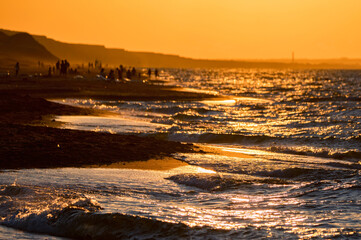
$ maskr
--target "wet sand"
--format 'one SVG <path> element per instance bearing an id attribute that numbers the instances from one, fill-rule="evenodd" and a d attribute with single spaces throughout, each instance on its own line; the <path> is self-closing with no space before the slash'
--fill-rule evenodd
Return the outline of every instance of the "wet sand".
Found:
<path id="1" fill-rule="evenodd" d="M 72 77 L 65 78 L 55 77 L 32 77 L 6 78 L 0 79 L 0 93 L 28 95 L 35 97 L 39 97 L 47 99 L 54 99 L 73 98 L 107 100 L 129 100 L 136 101 L 159 100 L 164 100 L 168 101 L 172 100 L 183 101 L 209 99 L 218 99 L 220 96 L 204 93 L 184 91 L 180 88 L 150 84 L 146 84 L 139 82 L 131 82 L 123 83 L 112 81 L 101 80 L 97 79 L 93 76 L 86 79 L 75 79 Z"/>
<path id="2" fill-rule="evenodd" d="M 100 168 L 110 168 L 131 169 L 148 170 L 152 170 L 161 171 L 168 170 L 184 166 L 187 166 L 188 164 L 182 161 L 175 159 L 171 157 L 165 157 L 162 159 L 152 159 L 144 161 L 122 162 L 118 162 L 106 165 L 98 165 L 100 164 L 92 165 L 91 165 L 87 167 Z"/>
<path id="3" fill-rule="evenodd" d="M 186 144 L 147 137 L 63 129 L 58 128 L 63 124 L 55 120 L 55 116 L 64 115 L 81 115 L 102 116 L 116 113 L 70 106 L 48 101 L 44 98 L 51 99 L 78 98 L 108 100 L 165 100 L 169 101 L 176 100 L 182 101 L 220 99 L 221 97 L 204 93 L 198 93 L 170 87 L 139 83 L 121 83 L 90 79 L 61 78 L 57 77 L 49 78 L 44 77 L 32 78 L 21 77 L 0 79 L 0 169 L 41 168 L 72 167 L 106 167 L 166 170 L 187 164 L 172 158 L 172 154 L 179 152 L 210 152 L 220 154 L 228 154 L 217 149 L 203 148 L 190 144 Z"/>
<path id="4" fill-rule="evenodd" d="M 164 164 L 165 159 L 169 160 L 172 154 L 178 152 L 195 152 L 195 147 L 190 144 L 185 144 L 146 137 L 140 137 L 128 135 L 61 129 L 57 128 L 62 124 L 54 120 L 54 116 L 61 115 L 93 115 L 98 116 L 110 113 L 97 110 L 69 106 L 47 101 L 43 98 L 64 98 L 68 97 L 85 98 L 90 98 L 111 99 L 155 99 L 159 93 L 159 99 L 187 99 L 204 98 L 206 95 L 200 95 L 184 93 L 179 93 L 160 87 L 141 84 L 137 88 L 128 84 L 118 84 L 98 81 L 94 82 L 77 81 L 73 79 L 43 78 L 34 81 L 27 79 L 23 80 L 7 78 L 8 79 L 0 79 L 0 169 L 41 168 L 66 167 L 83 167 L 91 165 L 107 165 L 122 162 L 157 160 L 164 165 L 156 168 L 170 168 Z M 174 166 L 179 165 L 179 161 L 173 160 L 172 164 L 166 163 Z M 112 87 L 112 91 L 107 91 L 108 87 Z"/>
<path id="5" fill-rule="evenodd" d="M 252 156 L 235 150 L 234 148 L 220 147 L 210 146 L 198 145 L 194 145 L 198 147 L 199 151 L 209 154 L 219 155 L 232 157 L 243 158 L 252 158 Z"/>
<path id="6" fill-rule="evenodd" d="M 0 169 L 38 168 L 69 167 L 84 167 L 90 165 L 108 165 L 113 163 L 122 162 L 143 161 L 153 159 L 162 159 L 170 157 L 173 153 L 180 152 L 193 152 L 194 150 L 192 145 L 178 143 L 151 138 L 126 135 L 104 133 L 62 129 L 46 127 L 11 124 L 0 124 Z"/>

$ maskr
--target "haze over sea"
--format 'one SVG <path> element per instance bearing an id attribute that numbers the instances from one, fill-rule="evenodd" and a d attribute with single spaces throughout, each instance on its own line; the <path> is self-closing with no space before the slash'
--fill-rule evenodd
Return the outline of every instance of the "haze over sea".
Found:
<path id="1" fill-rule="evenodd" d="M 0 209 L 1 225 L 17 229 L 63 237 L 99 239 L 119 238 L 162 239 L 260 239 L 306 239 L 310 238 L 361 239 L 361 191 L 360 166 L 361 154 L 361 71 L 325 70 L 212 69 L 205 70 L 168 69 L 162 72 L 160 78 L 191 91 L 205 91 L 227 96 L 226 100 L 190 102 L 168 101 L 103 101 L 71 99 L 61 100 L 66 103 L 114 111 L 122 114 L 123 118 L 107 117 L 58 117 L 67 123 L 66 128 L 148 135 L 171 140 L 211 145 L 226 152 L 249 154 L 249 157 L 226 154 L 175 154 L 175 158 L 185 161 L 191 165 L 165 171 L 96 168 L 86 169 L 65 168 L 61 169 L 4 171 L 0 172 Z M 9 228 L 1 227 L 0 233 L 22 239 L 35 239 L 38 235 L 19 232 L 15 236 Z"/>

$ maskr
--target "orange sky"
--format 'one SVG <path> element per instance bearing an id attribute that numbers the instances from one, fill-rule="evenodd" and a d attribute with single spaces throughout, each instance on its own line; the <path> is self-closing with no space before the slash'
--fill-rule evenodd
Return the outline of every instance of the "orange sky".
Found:
<path id="1" fill-rule="evenodd" d="M 198 58 L 249 59 L 289 58 L 294 50 L 296 58 L 337 58 L 342 57 L 361 58 L 361 0 L 128 0 L 63 0 L 59 1 L 45 0 L 0 0 L 0 28 L 24 31 L 35 34 L 40 34 L 66 42 L 100 44 L 110 47 L 141 51 L 150 51 L 177 54 L 182 56 Z"/>

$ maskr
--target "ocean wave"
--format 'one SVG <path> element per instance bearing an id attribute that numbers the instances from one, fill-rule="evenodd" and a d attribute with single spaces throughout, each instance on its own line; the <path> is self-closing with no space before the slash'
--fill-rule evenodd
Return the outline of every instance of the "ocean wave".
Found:
<path id="1" fill-rule="evenodd" d="M 163 108 L 158 107 L 154 107 L 149 109 L 148 111 L 153 112 L 167 114 L 174 114 L 185 111 L 185 108 L 183 107 L 177 106 L 174 106 L 170 107 L 161 107 Z"/>
<path id="2" fill-rule="evenodd" d="M 257 172 L 257 175 L 268 177 L 289 178 L 294 178 L 298 177 L 302 175 L 307 175 L 316 170 L 313 169 L 299 168 L 296 167 L 294 168 L 281 169 L 272 171 L 267 171 Z"/>
<path id="3" fill-rule="evenodd" d="M 218 134 L 214 133 L 194 134 L 188 134 L 170 133 L 169 135 L 169 139 L 171 140 L 182 141 L 190 141 L 202 143 L 261 143 L 267 141 L 273 141 L 278 139 L 280 139 L 276 137 L 264 136 L 254 136 L 250 135 L 232 134 Z"/>
<path id="4" fill-rule="evenodd" d="M 341 202 L 353 203 L 357 202 L 353 196 L 358 194 L 358 192 L 361 188 L 361 181 L 360 176 L 357 172 L 353 174 L 349 174 L 346 178 L 324 179 L 320 178 L 313 181 L 308 181 L 306 184 L 302 184 L 297 187 L 290 190 L 290 194 L 294 197 L 309 197 L 313 199 L 315 198 L 319 199 L 328 200 L 332 199 L 333 200 L 337 198 L 339 201 L 327 206 L 315 204 L 313 204 L 313 208 L 320 208 L 325 209 L 325 207 L 330 207 L 330 209 L 334 209 L 336 204 L 336 209 Z"/>
<path id="5" fill-rule="evenodd" d="M 223 112 L 225 111 L 218 109 L 218 110 L 203 108 L 205 107 L 200 107 L 193 110 L 200 114 L 219 114 Z"/>
<path id="6" fill-rule="evenodd" d="M 207 120 L 209 120 L 213 118 L 208 116 L 203 116 L 197 113 L 178 113 L 172 116 L 172 117 L 174 120 L 189 121 Z"/>
<path id="7" fill-rule="evenodd" d="M 251 110 L 265 110 L 269 107 L 267 105 L 257 104 L 253 105 L 250 109 Z"/>
<path id="8" fill-rule="evenodd" d="M 85 211 L 83 208 L 73 206 L 57 211 L 49 212 L 45 211 L 39 214 L 32 214 L 24 218 L 20 218 L 16 217 L 3 221 L 2 225 L 26 231 L 76 239 L 203 239 L 211 237 L 215 239 L 219 236 L 227 237 L 227 235 L 231 236 L 233 232 L 225 230 L 214 229 L 207 227 L 190 227 L 182 223 L 176 223 L 166 222 L 149 218 L 124 214 L 118 213 L 97 213 Z"/>
<path id="9" fill-rule="evenodd" d="M 357 97 L 350 97 L 336 96 L 334 97 L 317 97 L 307 98 L 300 100 L 303 102 L 326 102 L 343 101 L 356 102 L 360 102 L 361 100 L 361 98 Z"/>
<path id="10" fill-rule="evenodd" d="M 334 169 L 308 168 L 293 167 L 293 168 L 280 169 L 271 171 L 261 171 L 254 174 L 260 176 L 276 178 L 285 179 L 291 179 L 301 181 L 311 181 L 326 180 L 341 179 L 348 178 L 354 176 L 355 171 L 351 170 L 341 170 L 343 169 L 338 170 Z"/>
<path id="11" fill-rule="evenodd" d="M 241 176 L 236 177 L 235 175 L 217 174 L 203 173 L 196 174 L 189 173 L 185 174 L 174 175 L 166 179 L 172 180 L 177 183 L 209 191 L 221 191 L 239 187 L 243 185 L 260 184 L 288 184 L 288 182 L 284 180 L 273 178 L 258 178 L 249 176 L 239 177 Z"/>
<path id="12" fill-rule="evenodd" d="M 347 169 L 361 170 L 361 165 L 358 163 L 346 163 L 334 162 L 330 162 L 325 164 L 328 166 Z"/>
<path id="13" fill-rule="evenodd" d="M 193 111 L 199 114 L 218 113 L 222 112 L 222 111 L 210 109 L 203 107 L 192 108 L 190 105 L 189 107 L 183 106 L 174 106 L 168 107 L 170 106 L 166 106 L 158 107 L 160 106 L 156 106 L 149 109 L 148 110 L 148 111 L 153 112 L 166 114 L 170 114 L 174 115 L 175 114 L 184 112 L 192 110 Z"/>
<path id="14" fill-rule="evenodd" d="M 357 161 L 361 159 L 361 151 L 356 148 L 358 144 L 359 138 L 357 137 L 347 140 L 342 140 L 333 138 L 323 139 L 315 137 L 309 138 L 296 138 L 281 136 L 282 137 L 277 137 L 262 135 L 223 134 L 212 133 L 190 134 L 177 133 L 180 129 L 175 126 L 167 130 L 169 130 L 174 133 L 169 133 L 167 137 L 163 132 L 162 137 L 172 141 L 218 144 L 228 144 L 237 145 L 243 147 L 254 147 L 258 149 L 274 152 L 306 156 L 310 156 L 343 160 Z M 338 147 L 344 146 L 344 148 L 337 149 L 324 147 L 327 146 L 337 144 Z"/>
<path id="15" fill-rule="evenodd" d="M 273 146 L 266 149 L 274 152 L 278 152 L 290 154 L 301 155 L 320 157 L 325 158 L 330 158 L 342 160 L 357 160 L 361 159 L 361 152 L 357 150 L 351 150 L 339 152 L 337 152 L 331 149 L 321 150 L 323 149 L 317 149 L 317 150 L 309 148 L 310 149 L 304 148 L 300 149 L 300 148 L 289 147 L 285 146 L 279 147 Z"/>
<path id="16" fill-rule="evenodd" d="M 302 137 L 298 136 L 277 136 L 244 134 L 235 132 L 229 133 L 211 133 L 189 134 L 175 133 L 170 130 L 169 136 L 170 138 L 175 137 L 187 139 L 187 138 L 194 139 L 199 142 L 210 143 L 244 143 L 242 142 L 251 143 L 261 143 L 268 142 L 274 144 L 281 141 L 295 143 L 303 143 L 316 144 L 321 142 L 326 143 L 334 144 L 341 143 L 348 143 L 352 145 L 358 144 L 361 138 L 360 136 L 347 137 L 349 138 L 345 139 L 341 139 L 335 136 L 329 136 L 325 137 L 317 136 Z"/>
<path id="17" fill-rule="evenodd" d="M 32 233 L 44 234 L 75 239 L 210 239 L 243 238 L 250 236 L 256 236 L 261 237 L 267 235 L 267 231 L 257 231 L 253 227 L 237 230 L 230 230 L 216 229 L 206 225 L 192 227 L 180 222 L 171 222 L 144 216 L 138 216 L 120 213 L 103 213 L 101 205 L 93 199 L 82 194 L 68 193 L 61 191 L 59 193 L 53 192 L 54 188 L 45 188 L 38 186 L 3 186 L 0 197 L 0 225 Z"/>
<path id="18" fill-rule="evenodd" d="M 165 118 L 156 118 L 151 120 L 151 123 L 162 124 L 166 125 L 170 125 L 174 124 L 174 120 L 169 118 L 163 117 Z"/>

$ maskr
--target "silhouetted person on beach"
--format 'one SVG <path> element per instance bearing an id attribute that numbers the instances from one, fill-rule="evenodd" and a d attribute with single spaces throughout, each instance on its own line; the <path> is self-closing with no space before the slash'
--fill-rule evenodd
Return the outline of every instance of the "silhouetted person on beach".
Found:
<path id="1" fill-rule="evenodd" d="M 105 75 L 105 69 L 103 68 L 101 68 L 100 75 L 104 77 Z"/>
<path id="2" fill-rule="evenodd" d="M 56 64 L 56 70 L 59 71 L 60 67 L 60 61 L 58 60 Z"/>
<path id="3" fill-rule="evenodd" d="M 118 79 L 122 80 L 123 79 L 122 74 L 123 76 L 123 73 L 121 69 L 117 68 L 116 70 L 118 75 Z"/>
<path id="4" fill-rule="evenodd" d="M 123 76 L 124 68 L 122 68 L 124 67 L 120 68 L 119 72 L 120 70 L 119 76 L 120 74 L 120 79 L 123 80 Z"/>
<path id="5" fill-rule="evenodd" d="M 132 77 L 132 74 L 129 68 L 126 73 L 126 77 L 129 79 L 133 78 Z"/>
<path id="6" fill-rule="evenodd" d="M 20 69 L 20 67 L 19 62 L 18 61 L 15 65 L 15 74 L 17 77 Z"/>
<path id="7" fill-rule="evenodd" d="M 108 75 L 108 79 L 110 80 L 114 80 L 115 78 L 114 74 L 114 70 L 111 69 Z"/>
<path id="8" fill-rule="evenodd" d="M 136 70 L 134 66 L 132 69 L 132 76 L 136 76 Z"/>
<path id="9" fill-rule="evenodd" d="M 66 69 L 66 64 L 64 60 L 62 60 L 60 64 L 60 75 L 66 75 L 67 70 Z"/>
<path id="10" fill-rule="evenodd" d="M 52 73 L 52 69 L 53 68 L 49 67 L 48 72 L 48 77 L 51 77 Z"/>
<path id="11" fill-rule="evenodd" d="M 65 62 L 65 76 L 67 74 L 67 70 L 70 66 L 69 62 L 67 60 L 63 61 Z"/>
<path id="12" fill-rule="evenodd" d="M 63 75 L 65 65 L 64 64 L 64 60 L 61 60 L 60 67 L 60 75 Z"/>
<path id="13" fill-rule="evenodd" d="M 124 65 L 120 65 L 119 70 L 120 71 L 119 74 L 119 79 L 123 80 L 123 75 L 125 70 L 123 66 Z"/>
<path id="14" fill-rule="evenodd" d="M 158 69 L 155 69 L 155 77 L 158 78 Z"/>
<path id="15" fill-rule="evenodd" d="M 148 75 L 150 80 L 152 71 L 149 67 L 148 71 Z"/>

